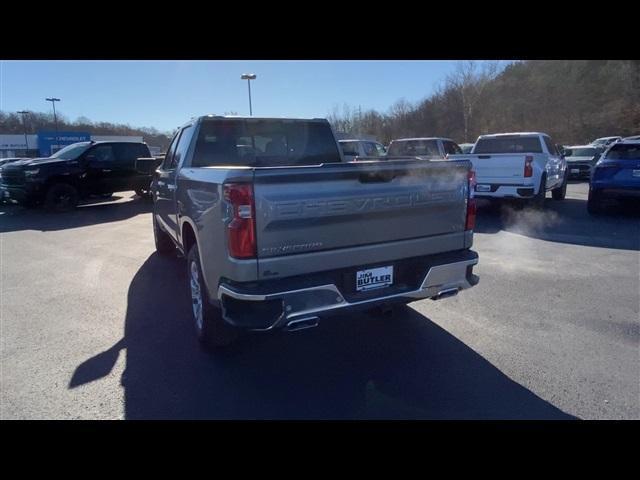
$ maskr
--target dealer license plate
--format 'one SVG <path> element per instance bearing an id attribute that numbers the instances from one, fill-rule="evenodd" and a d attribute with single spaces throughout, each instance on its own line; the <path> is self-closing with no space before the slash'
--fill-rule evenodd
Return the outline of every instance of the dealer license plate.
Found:
<path id="1" fill-rule="evenodd" d="M 358 270 L 356 277 L 356 291 L 364 291 L 388 286 L 393 284 L 393 266 L 387 266 L 359 271 Z"/>

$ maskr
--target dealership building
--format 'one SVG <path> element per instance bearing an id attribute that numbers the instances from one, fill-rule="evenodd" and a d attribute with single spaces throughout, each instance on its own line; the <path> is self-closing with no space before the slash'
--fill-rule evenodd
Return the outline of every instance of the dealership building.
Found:
<path id="1" fill-rule="evenodd" d="M 48 157 L 60 149 L 66 146 L 77 142 L 90 141 L 144 142 L 143 136 L 115 136 L 93 135 L 87 132 L 58 132 L 42 131 L 34 135 L 14 134 L 0 134 L 0 158 L 21 157 Z M 160 148 L 149 146 L 150 150 L 153 155 L 160 153 Z"/>

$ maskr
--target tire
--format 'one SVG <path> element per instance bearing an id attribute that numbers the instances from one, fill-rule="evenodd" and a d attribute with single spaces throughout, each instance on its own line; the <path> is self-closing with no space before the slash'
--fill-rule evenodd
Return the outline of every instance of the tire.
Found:
<path id="1" fill-rule="evenodd" d="M 53 184 L 47 191 L 45 199 L 45 207 L 48 211 L 57 213 L 66 212 L 74 209 L 78 205 L 79 195 L 77 189 L 69 184 Z"/>
<path id="2" fill-rule="evenodd" d="M 546 175 L 543 175 L 540 184 L 539 191 L 530 201 L 529 205 L 536 209 L 540 209 L 544 208 L 544 204 L 546 196 Z"/>
<path id="3" fill-rule="evenodd" d="M 153 228 L 156 251 L 161 255 L 167 256 L 175 252 L 175 246 L 169 235 L 165 232 L 161 230 L 157 223 L 155 213 L 152 213 L 153 221 Z"/>
<path id="4" fill-rule="evenodd" d="M 556 187 L 558 188 L 552 190 L 552 198 L 557 201 L 564 200 L 566 196 L 566 193 L 568 181 L 568 173 L 565 172 L 564 178 L 562 183 L 560 187 Z"/>
<path id="5" fill-rule="evenodd" d="M 203 278 L 197 245 L 193 244 L 187 256 L 187 274 L 192 302 L 192 319 L 200 345 L 205 351 L 215 352 L 227 349 L 234 343 L 240 335 L 240 331 L 223 320 L 220 309 L 214 306 L 209 302 Z"/>
<path id="6" fill-rule="evenodd" d="M 589 192 L 587 204 L 587 210 L 590 215 L 598 215 L 603 213 L 604 211 L 602 204 L 602 200 L 600 192 L 596 190 L 591 190 L 590 188 Z"/>

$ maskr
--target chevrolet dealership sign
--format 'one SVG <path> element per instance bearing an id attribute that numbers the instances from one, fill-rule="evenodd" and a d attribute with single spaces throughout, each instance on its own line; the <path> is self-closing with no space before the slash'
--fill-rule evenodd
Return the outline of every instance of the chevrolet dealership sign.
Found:
<path id="1" fill-rule="evenodd" d="M 58 132 L 42 131 L 38 133 L 38 148 L 41 155 L 50 155 L 62 148 L 73 143 L 92 140 L 89 132 Z"/>

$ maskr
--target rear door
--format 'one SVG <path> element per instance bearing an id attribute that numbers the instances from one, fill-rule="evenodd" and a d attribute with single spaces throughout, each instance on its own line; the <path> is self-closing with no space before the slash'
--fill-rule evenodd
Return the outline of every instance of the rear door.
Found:
<path id="1" fill-rule="evenodd" d="M 116 165 L 116 157 L 112 144 L 98 144 L 87 150 L 84 155 L 86 163 L 86 175 L 83 180 L 83 187 L 86 193 L 91 194 L 95 194 L 110 193 L 118 191 L 118 171 Z"/>
<path id="2" fill-rule="evenodd" d="M 164 161 L 157 171 L 157 177 L 154 183 L 156 187 L 155 198 L 155 211 L 157 220 L 162 224 L 165 231 L 168 232 L 177 242 L 177 208 L 175 196 L 177 172 L 180 162 L 190 143 L 195 126 L 191 125 L 184 128 L 177 134 L 170 146 Z"/>
<path id="3" fill-rule="evenodd" d="M 114 148 L 116 156 L 116 164 L 118 169 L 117 176 L 119 191 L 132 190 L 143 187 L 149 188 L 150 175 L 137 170 L 137 158 L 149 156 L 148 148 L 142 144 L 130 142 L 131 143 L 122 143 L 114 144 Z"/>
<path id="4" fill-rule="evenodd" d="M 449 162 L 412 161 L 395 160 L 390 162 L 329 164 L 315 167 L 271 169 L 256 169 L 254 180 L 258 258 L 322 251 L 443 235 L 464 231 L 467 195 L 467 172 L 470 165 L 467 161 Z M 455 249 L 455 245 L 447 244 L 445 249 Z"/>
<path id="5" fill-rule="evenodd" d="M 114 143 L 112 146 L 115 158 L 114 158 L 112 175 L 113 179 L 113 185 L 114 191 L 124 191 L 134 189 L 134 179 L 138 176 L 135 167 L 136 158 L 139 151 L 136 144 L 132 143 Z"/>

